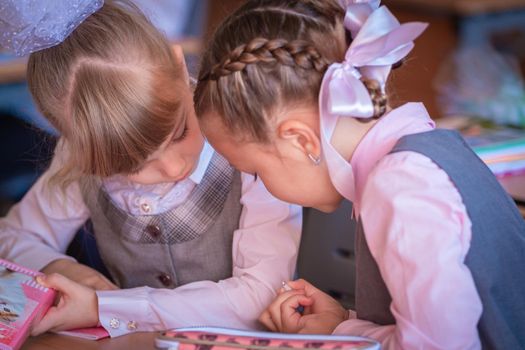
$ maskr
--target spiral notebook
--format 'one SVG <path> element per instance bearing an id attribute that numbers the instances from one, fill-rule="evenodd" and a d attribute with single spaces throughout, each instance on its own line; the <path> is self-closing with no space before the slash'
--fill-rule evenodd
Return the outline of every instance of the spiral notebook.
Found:
<path id="1" fill-rule="evenodd" d="M 0 259 L 0 350 L 6 350 L 19 349 L 28 336 L 31 325 L 41 319 L 42 317 L 54 301 L 55 293 L 53 290 L 42 286 L 35 281 L 34 277 L 41 273 L 33 271 L 7 261 Z"/>
<path id="2" fill-rule="evenodd" d="M 380 350 L 380 344 L 373 340 L 362 337 L 351 336 L 329 335 L 290 334 L 278 333 L 250 331 L 213 327 L 192 327 L 190 328 L 181 328 L 168 331 L 156 338 L 155 344 L 158 349 L 197 350 L 201 349 L 212 350 L 237 350 L 241 349 L 260 350 L 288 350 L 310 348 L 325 350 Z"/>
<path id="3" fill-rule="evenodd" d="M 36 282 L 34 277 L 41 275 L 41 273 L 2 259 L 0 259 L 0 350 L 18 350 L 29 335 L 29 331 L 31 326 L 42 318 L 53 303 L 56 295 L 54 290 L 44 287 Z M 93 328 L 77 329 L 73 330 L 58 332 L 58 334 L 67 335 L 92 340 L 98 340 L 109 336 L 108 332 L 102 327 L 95 327 Z"/>

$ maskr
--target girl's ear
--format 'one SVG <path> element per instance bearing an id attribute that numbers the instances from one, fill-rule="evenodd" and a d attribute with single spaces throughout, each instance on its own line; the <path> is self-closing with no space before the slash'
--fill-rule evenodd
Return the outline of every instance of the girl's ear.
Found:
<path id="1" fill-rule="evenodd" d="M 298 120 L 289 119 L 282 122 L 278 125 L 278 137 L 282 140 L 290 142 L 291 145 L 296 148 L 306 156 L 311 159 L 311 157 L 320 158 L 321 148 L 321 143 L 319 137 L 310 125 Z"/>
<path id="2" fill-rule="evenodd" d="M 172 45 L 172 49 L 176 62 L 180 62 L 182 70 L 183 70 L 183 74 L 184 82 L 185 80 L 189 86 L 190 84 L 190 79 L 189 74 L 185 60 L 184 51 L 183 53 L 182 46 L 174 44 L 176 45 Z"/>

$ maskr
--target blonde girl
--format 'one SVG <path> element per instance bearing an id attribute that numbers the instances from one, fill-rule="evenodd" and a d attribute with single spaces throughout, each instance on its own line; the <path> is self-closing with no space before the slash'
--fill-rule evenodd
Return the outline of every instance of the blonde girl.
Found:
<path id="1" fill-rule="evenodd" d="M 113 336 L 139 331 L 150 331 L 182 326 L 203 325 L 258 329 L 257 317 L 271 301 L 282 280 L 291 278 L 294 270 L 301 224 L 301 208 L 276 200 L 254 176 L 236 171 L 203 140 L 195 115 L 188 75 L 180 48 L 174 49 L 130 1 L 64 1 L 38 5 L 43 15 L 35 13 L 35 22 L 26 23 L 29 40 L 11 40 L 25 53 L 32 39 L 37 49 L 28 59 L 28 83 L 38 108 L 62 135 L 52 164 L 24 198 L 0 222 L 0 256 L 48 274 L 40 282 L 61 292 L 62 299 L 33 330 L 33 334 L 100 324 Z M 98 249 L 111 277 L 111 281 L 64 254 L 76 231 L 89 219 L 92 223 Z M 28 13 L 18 13 L 26 2 L 15 0 L 6 14 L 26 20 Z M 56 45 L 48 45 L 54 31 L 68 32 Z M 79 25 L 71 32 L 75 18 Z M 83 8 L 86 3 L 94 6 Z"/>

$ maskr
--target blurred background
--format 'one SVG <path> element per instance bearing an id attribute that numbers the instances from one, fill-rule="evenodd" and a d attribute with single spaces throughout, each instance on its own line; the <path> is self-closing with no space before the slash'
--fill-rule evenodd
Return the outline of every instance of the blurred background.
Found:
<path id="1" fill-rule="evenodd" d="M 476 151 L 491 167 L 518 202 L 522 204 L 525 200 L 525 182 L 523 174 L 525 167 L 525 91 L 524 87 L 525 55 L 525 0 L 383 0 L 401 22 L 412 21 L 426 21 L 431 25 L 416 42 L 416 47 L 403 66 L 392 73 L 391 104 L 395 106 L 408 101 L 422 101 L 433 117 L 444 127 L 458 128 L 466 135 Z M 0 216 L 5 214 L 10 206 L 21 198 L 49 162 L 58 135 L 45 121 L 34 107 L 25 82 L 25 61 L 0 51 Z M 353 241 L 347 238 L 351 231 L 346 223 L 349 203 L 344 203 L 341 210 L 329 216 L 305 208 L 305 227 L 298 270 L 300 276 L 309 279 L 350 306 L 353 301 L 353 284 L 347 277 L 353 266 Z M 136 0 L 156 25 L 173 41 L 182 45 L 186 54 L 190 71 L 195 74 L 198 68 L 199 54 L 219 22 L 241 4 L 243 0 Z M 340 271 L 330 276 L 319 274 L 315 265 L 322 265 L 321 270 Z"/>

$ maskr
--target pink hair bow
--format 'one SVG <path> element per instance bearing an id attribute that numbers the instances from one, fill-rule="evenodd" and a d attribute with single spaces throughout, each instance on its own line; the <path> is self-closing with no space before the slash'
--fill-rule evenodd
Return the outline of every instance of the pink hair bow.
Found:
<path id="1" fill-rule="evenodd" d="M 332 114 L 364 118 L 368 118 L 374 116 L 374 108 L 368 91 L 359 78 L 364 77 L 378 81 L 383 91 L 392 65 L 406 56 L 414 46 L 413 40 L 419 36 L 428 25 L 424 23 L 415 22 L 400 24 L 393 14 L 384 6 L 379 7 L 380 0 L 361 1 L 357 0 L 343 0 L 346 6 L 345 26 L 351 33 L 353 40 L 347 51 L 343 62 L 331 64 L 326 73 L 320 91 L 327 91 L 327 110 Z"/>

